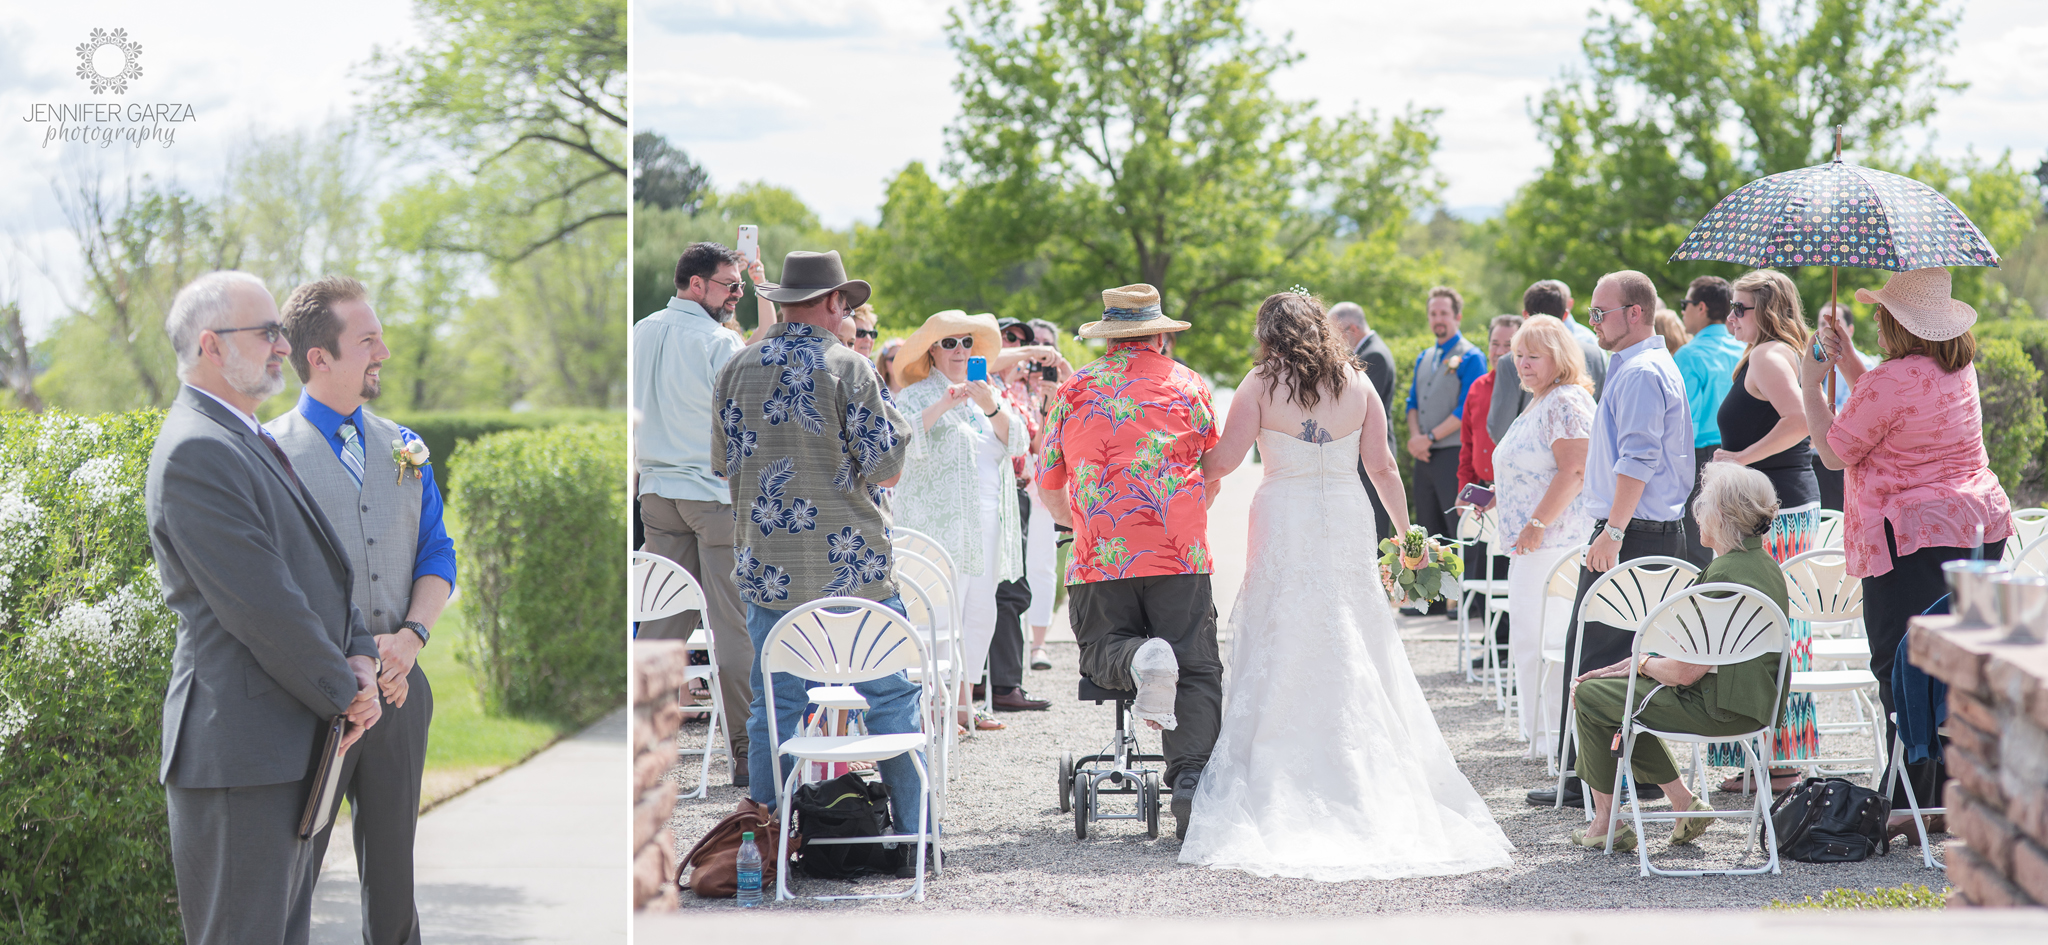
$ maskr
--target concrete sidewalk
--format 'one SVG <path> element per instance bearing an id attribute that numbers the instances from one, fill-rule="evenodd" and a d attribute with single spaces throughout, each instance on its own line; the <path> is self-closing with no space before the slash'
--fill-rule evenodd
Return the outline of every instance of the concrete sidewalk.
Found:
<path id="1" fill-rule="evenodd" d="M 627 799 L 627 722 L 623 709 L 431 811 L 420 820 L 416 846 L 416 887 L 424 940 L 435 943 L 624 943 L 627 937 L 628 889 L 626 842 L 630 811 Z M 359 897 L 352 845 L 345 832 L 336 834 L 315 895 L 312 941 L 316 945 L 354 945 L 361 942 Z"/>

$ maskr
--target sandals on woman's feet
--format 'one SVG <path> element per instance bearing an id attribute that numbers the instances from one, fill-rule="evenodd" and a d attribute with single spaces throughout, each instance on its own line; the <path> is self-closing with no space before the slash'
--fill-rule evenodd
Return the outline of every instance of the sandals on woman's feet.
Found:
<path id="1" fill-rule="evenodd" d="M 1634 852 L 1637 841 L 1632 825 L 1624 824 L 1614 824 L 1613 829 L 1613 852 L 1618 853 Z M 1574 845 L 1591 849 L 1605 850 L 1607 838 L 1605 834 L 1598 836 L 1589 836 L 1587 830 L 1574 830 L 1571 835 L 1571 841 Z"/>

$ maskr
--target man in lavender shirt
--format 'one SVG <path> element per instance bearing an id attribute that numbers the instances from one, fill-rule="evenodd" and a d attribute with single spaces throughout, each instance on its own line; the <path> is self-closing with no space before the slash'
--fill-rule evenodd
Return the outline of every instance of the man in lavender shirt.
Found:
<path id="1" fill-rule="evenodd" d="M 1604 389 L 1595 413 L 1585 480 L 1586 502 L 1598 516 L 1580 577 L 1575 612 L 1593 582 L 1603 573 L 1628 560 L 1648 556 L 1680 556 L 1686 541 L 1682 515 L 1695 478 L 1692 425 L 1682 376 L 1652 324 L 1658 296 L 1649 277 L 1635 270 L 1605 275 L 1594 288 L 1589 318 L 1602 348 L 1612 353 Z M 1565 661 L 1573 676 L 1629 657 L 1633 634 L 1602 623 L 1587 622 L 1582 651 L 1574 653 L 1574 641 L 1568 636 Z M 1529 791 L 1530 803 L 1547 806 L 1557 801 L 1555 789 Z M 1580 804 L 1580 782 L 1575 778 L 1567 780 L 1563 804 Z M 1560 733 L 1571 728 L 1569 701 L 1560 720 Z M 1639 792 L 1653 789 L 1654 785 L 1638 785 Z"/>

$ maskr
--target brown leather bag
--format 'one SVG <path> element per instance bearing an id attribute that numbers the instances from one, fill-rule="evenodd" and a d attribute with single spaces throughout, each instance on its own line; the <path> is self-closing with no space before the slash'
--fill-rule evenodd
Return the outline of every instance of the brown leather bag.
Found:
<path id="1" fill-rule="evenodd" d="M 701 898 L 731 898 L 736 896 L 738 885 L 736 860 L 743 833 L 752 832 L 762 858 L 762 879 L 764 895 L 772 897 L 779 869 L 778 854 L 781 830 L 772 808 L 744 798 L 739 801 L 736 811 L 722 820 L 704 835 L 683 859 L 680 868 L 690 870 L 687 880 L 680 882 Z M 792 833 L 789 844 L 792 851 L 800 845 L 800 838 Z"/>

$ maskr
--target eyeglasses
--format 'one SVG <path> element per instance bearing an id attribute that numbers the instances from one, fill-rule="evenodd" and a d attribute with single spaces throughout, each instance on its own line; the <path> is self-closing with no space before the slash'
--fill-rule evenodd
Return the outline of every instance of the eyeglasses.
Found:
<path id="1" fill-rule="evenodd" d="M 856 338 L 862 338 L 873 339 L 879 337 L 879 329 L 874 329 L 856 328 Z"/>
<path id="2" fill-rule="evenodd" d="M 1736 302 L 1730 304 L 1729 318 L 1739 318 L 1746 317 L 1748 313 L 1757 309 L 1759 307 Z"/>
<path id="3" fill-rule="evenodd" d="M 704 277 L 707 282 L 718 285 L 724 288 L 727 294 L 739 294 L 743 292 L 743 280 L 735 280 L 731 282 L 727 282 L 708 277 Z"/>
<path id="4" fill-rule="evenodd" d="M 284 336 L 284 330 L 279 322 L 271 322 L 262 325 L 232 328 L 221 328 L 209 329 L 217 335 L 221 335 L 249 331 L 263 331 L 265 342 L 274 345 Z"/>
<path id="5" fill-rule="evenodd" d="M 972 350 L 973 344 L 973 336 L 967 336 L 956 338 L 951 337 L 940 339 L 937 343 L 940 348 L 950 350 L 957 348 Z"/>
<path id="6" fill-rule="evenodd" d="M 1004 337 L 1005 343 L 1021 346 L 1032 344 L 1032 339 L 1018 334 L 1006 333 Z"/>
<path id="7" fill-rule="evenodd" d="M 1595 307 L 1589 308 L 1588 321 L 1595 326 L 1601 324 L 1607 316 L 1625 311 L 1635 303 L 1607 309 L 1603 309 Z"/>

